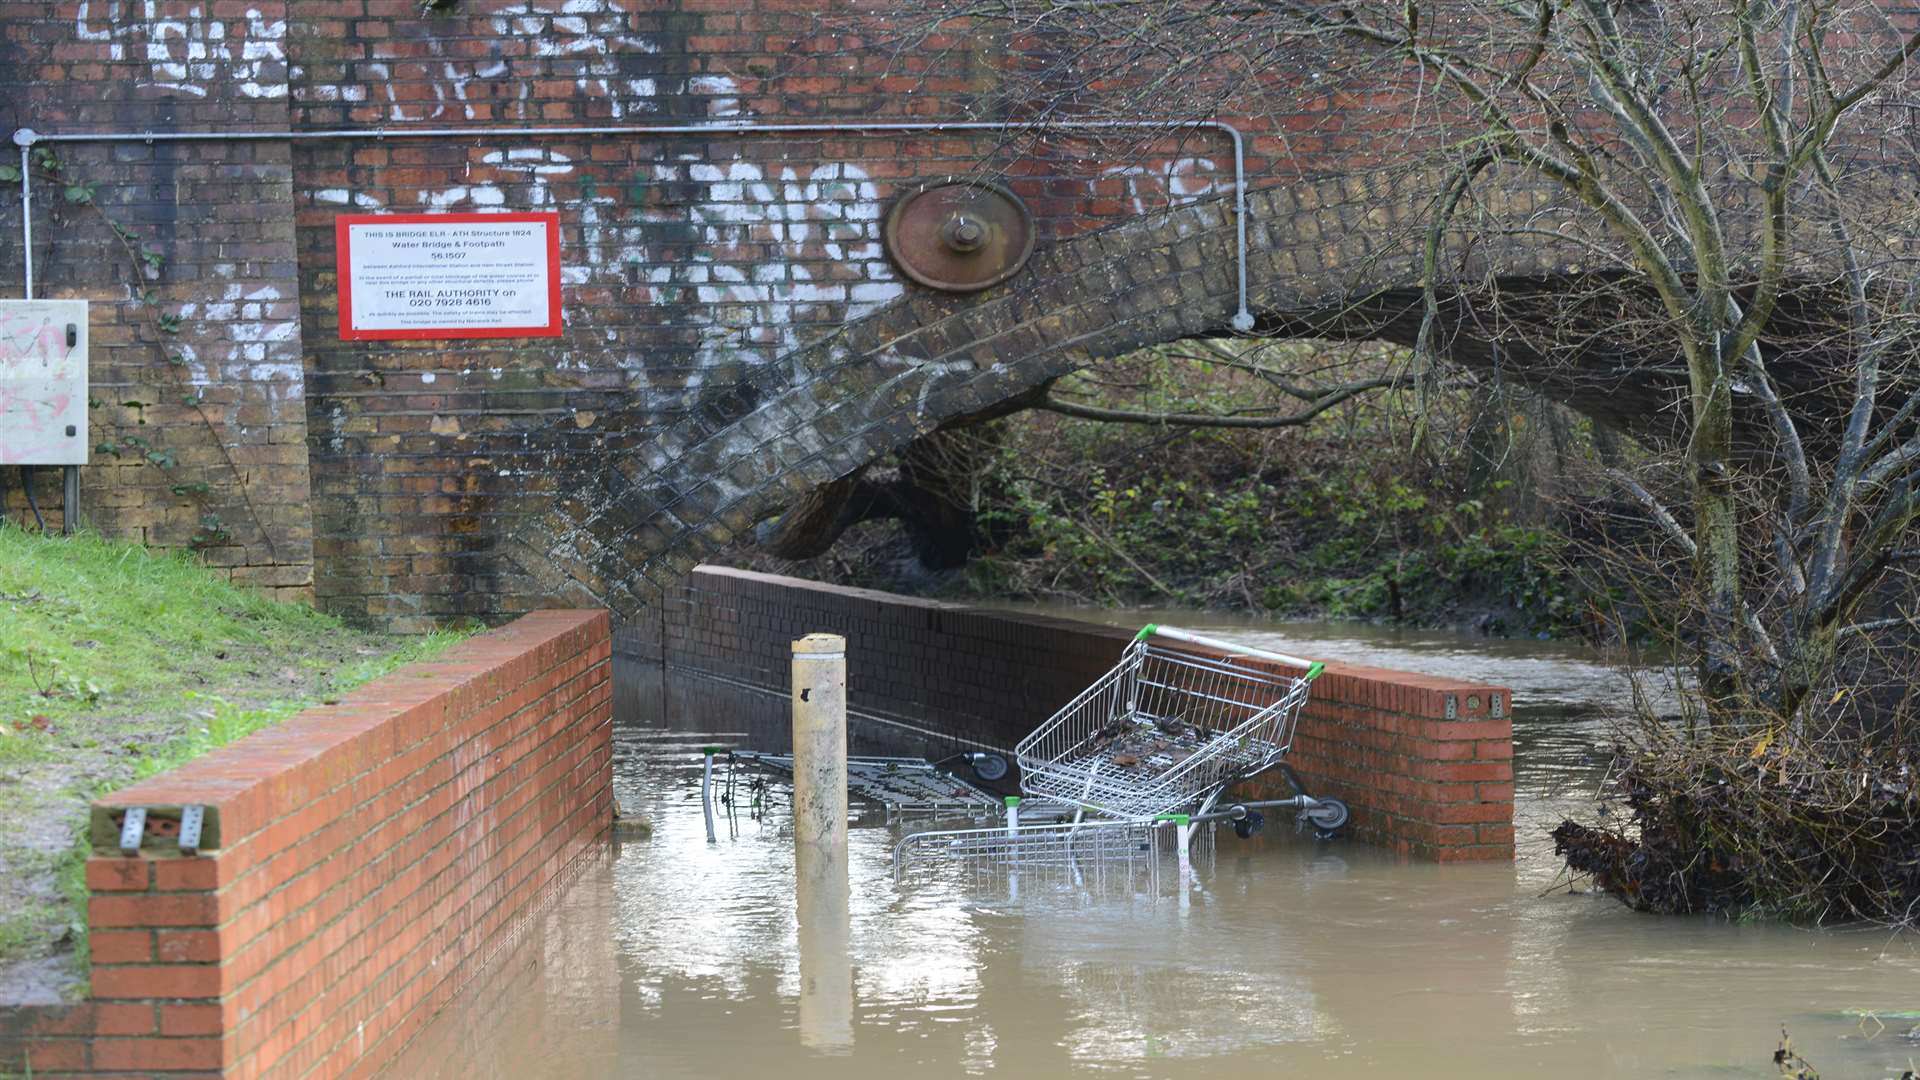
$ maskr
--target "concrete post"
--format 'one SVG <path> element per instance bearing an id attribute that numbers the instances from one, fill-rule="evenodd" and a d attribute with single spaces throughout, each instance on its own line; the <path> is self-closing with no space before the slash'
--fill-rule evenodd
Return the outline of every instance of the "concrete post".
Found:
<path id="1" fill-rule="evenodd" d="M 796 898 L 800 971 L 799 1029 L 802 1043 L 819 1050 L 843 1050 L 853 1043 L 849 886 L 847 855 L 847 765 L 845 639 L 837 635 L 813 634 L 792 643 L 792 700 Z"/>
<path id="2" fill-rule="evenodd" d="M 797 847 L 821 844 L 843 865 L 847 842 L 847 760 L 845 638 L 829 634 L 811 634 L 792 643 L 792 734 L 794 761 L 794 834 Z"/>

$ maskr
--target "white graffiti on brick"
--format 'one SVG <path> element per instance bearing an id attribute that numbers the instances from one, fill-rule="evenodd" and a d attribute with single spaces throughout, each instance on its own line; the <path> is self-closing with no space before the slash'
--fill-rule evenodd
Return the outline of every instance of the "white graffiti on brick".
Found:
<path id="1" fill-rule="evenodd" d="M 807 325 L 828 327 L 859 318 L 905 292 L 883 256 L 880 239 L 881 200 L 878 187 L 858 164 L 846 162 L 773 169 L 751 162 L 710 163 L 689 155 L 674 163 L 654 164 L 654 184 L 692 183 L 703 187 L 705 196 L 686 208 L 655 207 L 642 212 L 644 221 L 687 224 L 695 246 L 690 260 L 653 259 L 644 243 L 623 251 L 620 257 L 647 268 L 656 300 L 668 303 L 684 300 L 689 291 L 705 313 L 688 388 L 697 387 L 708 370 L 766 363 L 807 344 Z M 833 280 L 817 273 L 822 269 L 850 274 L 850 280 Z M 823 303 L 839 310 L 817 311 Z"/>
<path id="2" fill-rule="evenodd" d="M 1111 167 L 1101 172 L 1103 177 L 1120 178 L 1136 213 L 1141 214 L 1184 205 L 1221 191 L 1231 190 L 1231 180 L 1222 175 L 1212 158 L 1181 157 L 1150 165 L 1132 165 Z"/>
<path id="3" fill-rule="evenodd" d="M 81 0 L 75 13 L 75 29 L 78 40 L 108 43 L 108 60 L 127 61 L 130 44 L 135 47 L 135 58 L 147 61 L 149 75 L 135 85 L 206 98 L 211 84 L 230 80 L 242 95 L 254 98 L 284 98 L 288 91 L 285 66 L 286 20 L 270 19 L 251 7 L 235 18 L 210 15 L 211 4 L 162 4 L 154 0 L 106 0 Z"/>
<path id="4" fill-rule="evenodd" d="M 660 75 L 645 72 L 646 63 L 635 58 L 661 55 L 661 45 L 653 36 L 632 32 L 626 7 L 611 0 L 567 0 L 561 4 L 525 0 L 503 7 L 489 16 L 489 28 L 497 40 L 526 42 L 532 62 L 548 61 L 552 80 L 571 79 L 572 99 L 603 102 L 605 117 L 615 120 L 662 115 L 671 103 L 691 104 L 698 115 L 690 122 L 717 122 L 740 114 L 740 97 L 735 79 L 724 75 L 676 76 L 663 86 Z M 373 42 L 365 70 L 391 121 L 482 120 L 481 102 L 494 118 L 541 120 L 540 103 L 534 99 L 536 79 L 517 72 L 504 60 L 446 56 L 440 39 Z M 314 86 L 312 100 L 357 102 L 368 99 L 365 85 Z M 511 87 L 508 97 L 497 96 L 504 81 Z M 424 76 L 424 92 L 412 92 Z"/>
<path id="5" fill-rule="evenodd" d="M 618 185 L 609 178 L 584 179 L 572 157 L 560 151 L 524 147 L 484 152 L 464 183 L 413 193 L 414 202 L 431 209 L 562 209 L 572 227 L 562 254 L 562 282 L 569 287 L 600 285 L 634 290 L 635 302 L 675 306 L 681 322 L 698 328 L 698 342 L 675 382 L 685 390 L 699 387 L 711 371 L 763 364 L 807 344 L 806 326 L 828 328 L 868 313 L 905 292 L 884 257 L 880 240 L 881 192 L 863 168 L 853 163 L 771 167 L 744 161 L 713 163 L 694 155 L 650 165 L 643 181 Z M 651 383 L 647 368 L 665 368 L 658 353 L 615 350 L 612 359 L 638 383 Z M 562 349 L 554 362 L 562 368 L 585 369 L 605 355 Z M 350 197 L 344 189 L 325 189 L 315 200 L 345 205 Z M 684 204 L 657 192 L 690 187 L 700 195 Z M 605 345 L 618 345 L 618 331 L 608 326 Z M 552 185 L 569 180 L 565 195 Z"/>
<path id="6" fill-rule="evenodd" d="M 384 203 L 377 197 L 364 192 L 356 192 L 343 188 L 316 189 L 311 196 L 314 202 L 327 205 L 350 206 L 365 210 L 378 210 L 384 208 Z"/>
<path id="7" fill-rule="evenodd" d="M 301 401 L 304 397 L 304 365 L 299 352 L 299 326 L 291 312 L 274 309 L 293 305 L 276 285 L 228 283 L 217 300 L 182 303 L 175 311 L 185 323 L 204 331 L 205 351 L 183 335 L 170 343 L 170 352 L 180 358 L 184 383 L 198 388 L 233 383 L 250 384 L 272 401 Z M 211 338 L 223 339 L 217 348 Z"/>

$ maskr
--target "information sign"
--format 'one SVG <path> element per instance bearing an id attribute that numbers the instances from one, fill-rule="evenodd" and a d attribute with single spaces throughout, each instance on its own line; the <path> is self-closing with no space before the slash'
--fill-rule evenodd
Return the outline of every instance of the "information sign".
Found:
<path id="1" fill-rule="evenodd" d="M 340 215 L 335 219 L 341 338 L 347 340 L 536 337 L 561 335 L 558 213 Z"/>

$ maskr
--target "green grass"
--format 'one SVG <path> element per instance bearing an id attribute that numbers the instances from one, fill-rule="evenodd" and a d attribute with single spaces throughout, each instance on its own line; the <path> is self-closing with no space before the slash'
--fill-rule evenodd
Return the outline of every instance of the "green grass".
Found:
<path id="1" fill-rule="evenodd" d="M 75 838 L 64 850 L 0 850 L 20 873 L 48 875 L 62 899 L 61 911 L 44 906 L 7 913 L 0 921 L 0 964 L 42 945 L 52 926 L 73 934 L 80 973 L 87 969 L 84 864 L 90 852 L 85 829 L 89 802 L 128 783 L 168 770 L 407 664 L 434 656 L 470 631 L 442 631 L 421 637 L 393 638 L 357 631 L 305 606 L 280 603 L 225 582 L 184 555 L 159 553 L 93 536 L 53 537 L 0 524 L 0 773 L 36 776 L 60 792 L 23 809 Z"/>
<path id="2" fill-rule="evenodd" d="M 224 582 L 182 556 L 159 553 L 89 535 L 61 539 L 0 526 L 0 684 L 0 718 L 57 724 L 62 717 L 84 714 L 117 697 L 160 697 L 246 669 L 262 651 L 290 653 L 318 636 L 341 632 L 338 622 L 307 607 L 279 603 Z"/>
<path id="3" fill-rule="evenodd" d="M 404 640 L 393 651 L 351 664 L 328 675 L 321 693 L 305 698 L 273 702 L 258 708 L 239 708 L 217 697 L 188 694 L 191 699 L 204 700 L 208 706 L 197 713 L 204 722 L 138 756 L 130 781 L 136 781 L 169 770 L 255 732 L 278 723 L 322 701 L 380 677 L 409 663 L 431 658 L 471 632 L 443 630 Z M 68 924 L 75 943 L 75 962 L 83 976 L 89 967 L 88 927 L 84 915 L 88 893 L 85 883 L 85 862 L 93 852 L 83 803 L 74 842 L 54 866 L 61 892 L 72 911 L 80 915 Z M 85 792 L 85 804 L 124 785 L 100 783 Z M 0 931 L 0 957 L 7 956 L 4 931 Z"/>
<path id="4" fill-rule="evenodd" d="M 426 635 L 404 639 L 390 652 L 348 664 L 325 677 L 320 692 L 303 698 L 272 702 L 258 708 L 240 708 L 216 696 L 186 692 L 187 700 L 206 704 L 195 712 L 201 722 L 186 732 L 143 754 L 135 767 L 135 779 L 142 779 L 175 767 L 254 732 L 273 725 L 301 711 L 414 662 L 432 658 L 452 644 L 468 636 L 469 630 L 440 630 Z"/>

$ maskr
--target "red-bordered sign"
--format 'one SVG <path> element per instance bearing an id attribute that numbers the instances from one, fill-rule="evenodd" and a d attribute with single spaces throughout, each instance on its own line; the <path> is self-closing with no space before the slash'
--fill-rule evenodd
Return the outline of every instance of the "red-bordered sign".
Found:
<path id="1" fill-rule="evenodd" d="M 349 214 L 335 217 L 341 339 L 345 340 L 543 337 L 562 334 L 558 213 Z"/>

